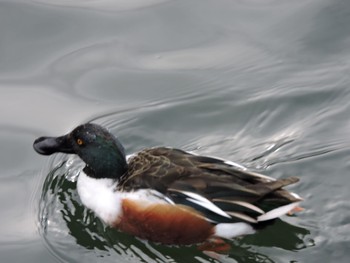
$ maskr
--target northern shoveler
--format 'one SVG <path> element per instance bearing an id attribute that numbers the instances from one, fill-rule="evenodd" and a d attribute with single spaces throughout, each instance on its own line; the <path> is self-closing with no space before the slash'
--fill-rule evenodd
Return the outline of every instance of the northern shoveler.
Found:
<path id="1" fill-rule="evenodd" d="M 70 154 L 76 154 L 87 164 L 77 179 L 77 190 L 83 205 L 92 210 L 107 224 L 123 231 L 144 239 L 165 244 L 187 244 L 205 243 L 216 238 L 230 239 L 239 236 L 254 233 L 254 228 L 262 222 L 274 219 L 298 208 L 298 204 L 302 199 L 297 194 L 286 191 L 283 187 L 298 182 L 297 178 L 276 179 L 250 171 L 235 163 L 216 158 L 197 155 L 179 149 L 160 147 L 145 149 L 127 158 L 123 147 L 119 140 L 104 128 L 96 124 L 89 123 L 78 126 L 70 133 L 60 137 L 41 137 L 35 140 L 33 147 L 39 154 L 48 155 L 59 152 Z"/>

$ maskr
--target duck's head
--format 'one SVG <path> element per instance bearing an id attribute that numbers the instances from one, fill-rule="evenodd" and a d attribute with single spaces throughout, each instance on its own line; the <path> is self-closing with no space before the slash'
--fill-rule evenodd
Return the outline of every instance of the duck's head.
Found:
<path id="1" fill-rule="evenodd" d="M 41 137 L 35 140 L 33 146 L 36 152 L 43 155 L 49 155 L 60 152 L 70 154 L 77 154 L 86 164 L 84 171 L 90 176 L 97 178 L 118 178 L 126 172 L 127 165 L 124 148 L 115 136 L 114 136 L 104 128 L 96 124 L 88 123 L 77 127 L 71 132 L 65 135 L 58 137 Z"/>

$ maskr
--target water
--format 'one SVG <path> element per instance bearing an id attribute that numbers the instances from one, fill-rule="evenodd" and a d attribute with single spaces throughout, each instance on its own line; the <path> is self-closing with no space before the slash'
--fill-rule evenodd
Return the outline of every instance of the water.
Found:
<path id="1" fill-rule="evenodd" d="M 34 1 L 2 0 L 0 4 L 0 146 L 0 204 L 3 212 L 0 221 L 0 244 L 1 262 L 216 262 L 193 247 L 169 247 L 142 241 L 106 227 L 90 212 L 82 207 L 75 190 L 75 176 L 81 164 L 76 158 L 59 155 L 48 158 L 37 155 L 32 149 L 32 141 L 40 135 L 60 135 L 87 121 L 92 121 L 105 125 L 120 138 L 129 153 L 151 146 L 172 146 L 229 159 L 277 178 L 293 175 L 300 176 L 300 183 L 290 188 L 304 197 L 304 212 L 292 217 L 286 217 L 256 234 L 232 241 L 230 254 L 219 259 L 224 262 L 347 262 L 350 255 L 349 155 L 350 105 L 349 73 L 350 45 L 350 5 L 349 1 L 313 0 L 305 1 L 259 0 L 140 0 L 136 1 L 114 0 L 87 1 L 41 0 Z"/>

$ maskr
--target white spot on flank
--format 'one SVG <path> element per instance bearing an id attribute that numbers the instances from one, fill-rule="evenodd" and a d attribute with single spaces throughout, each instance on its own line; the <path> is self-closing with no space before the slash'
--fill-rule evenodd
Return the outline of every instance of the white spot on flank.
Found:
<path id="1" fill-rule="evenodd" d="M 216 225 L 215 228 L 215 236 L 216 236 L 228 239 L 244 235 L 252 234 L 256 233 L 252 226 L 248 224 L 243 222 L 238 222 L 240 223 L 221 223 Z"/>

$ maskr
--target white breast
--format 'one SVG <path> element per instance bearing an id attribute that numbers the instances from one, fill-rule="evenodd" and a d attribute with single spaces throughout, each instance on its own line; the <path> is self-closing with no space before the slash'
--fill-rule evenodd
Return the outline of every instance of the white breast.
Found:
<path id="1" fill-rule="evenodd" d="M 117 182 L 115 180 L 106 178 L 100 179 L 96 179 L 88 176 L 83 172 L 81 172 L 77 181 L 77 190 L 82 203 L 88 208 L 95 212 L 98 217 L 102 219 L 105 223 L 110 224 L 116 223 L 116 222 L 122 215 L 122 200 L 125 198 L 134 200 L 138 200 L 144 204 L 145 206 L 156 203 L 172 203 L 169 199 L 157 191 L 148 189 L 142 189 L 132 192 L 121 192 L 115 190 Z"/>
<path id="2" fill-rule="evenodd" d="M 97 179 L 89 177 L 85 173 L 81 172 L 78 178 L 77 183 L 77 190 L 80 198 L 83 204 L 88 208 L 94 211 L 97 215 L 99 217 L 108 224 L 111 224 L 117 220 L 121 215 L 121 202 L 123 197 L 123 193 L 118 192 L 114 191 L 116 182 L 112 179 Z"/>

